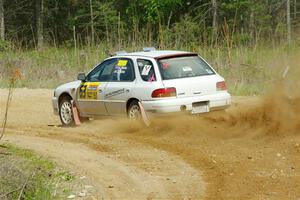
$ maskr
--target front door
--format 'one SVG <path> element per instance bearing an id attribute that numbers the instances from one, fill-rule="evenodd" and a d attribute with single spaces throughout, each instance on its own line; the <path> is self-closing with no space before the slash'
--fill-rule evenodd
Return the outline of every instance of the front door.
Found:
<path id="1" fill-rule="evenodd" d="M 77 106 L 82 116 L 99 115 L 107 115 L 107 110 L 106 110 L 104 101 L 105 99 L 105 92 L 108 83 L 110 79 L 111 73 L 118 59 L 110 59 L 105 61 L 93 69 L 87 76 L 87 80 L 81 84 L 77 91 Z"/>

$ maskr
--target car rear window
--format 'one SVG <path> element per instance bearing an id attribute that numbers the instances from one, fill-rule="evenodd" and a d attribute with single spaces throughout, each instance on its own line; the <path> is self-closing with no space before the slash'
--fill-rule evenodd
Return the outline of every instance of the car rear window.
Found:
<path id="1" fill-rule="evenodd" d="M 164 80 L 183 78 L 201 76 L 207 75 L 211 75 L 215 74 L 215 73 L 211 68 L 204 60 L 197 56 L 186 56 L 182 57 L 178 57 L 163 59 L 158 60 L 158 64 L 163 81 Z"/>

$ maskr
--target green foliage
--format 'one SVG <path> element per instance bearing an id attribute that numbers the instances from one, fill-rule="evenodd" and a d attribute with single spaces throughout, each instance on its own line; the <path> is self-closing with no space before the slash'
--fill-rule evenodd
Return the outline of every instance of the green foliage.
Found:
<path id="1" fill-rule="evenodd" d="M 251 45 L 259 41 L 280 43 L 286 41 L 286 2 L 275 0 L 241 0 L 237 1 L 225 0 L 216 0 L 217 4 L 217 27 L 212 27 L 213 11 L 211 0 L 191 0 L 187 1 L 179 0 L 126 0 L 122 1 L 112 0 L 91 0 L 92 7 L 89 0 L 44 0 L 44 12 L 42 13 L 44 17 L 44 39 L 51 46 L 64 46 L 66 43 L 69 47 L 74 45 L 73 36 L 73 25 L 76 29 L 76 38 L 78 46 L 91 45 L 96 45 L 104 42 L 108 42 L 113 46 L 122 44 L 127 46 L 129 45 L 144 44 L 151 45 L 157 44 L 161 47 L 167 46 L 168 39 L 177 40 L 177 36 L 181 34 L 176 32 L 186 28 L 186 25 L 198 26 L 197 31 L 198 39 L 196 43 L 192 38 L 191 45 L 207 45 L 220 44 L 225 44 L 227 39 L 224 33 L 224 26 L 226 22 L 234 39 L 234 45 Z M 6 36 L 7 40 L 13 42 L 15 47 L 32 48 L 37 46 L 37 11 L 35 1 L 27 0 L 4 0 Z M 296 32 L 300 16 L 292 14 L 292 31 Z M 94 26 L 95 44 L 91 44 L 92 23 Z M 292 2 L 291 6 L 299 10 L 300 4 L 296 5 Z M 216 37 L 212 32 L 216 28 L 217 32 Z M 168 32 L 168 36 L 162 35 L 160 34 Z M 194 27 L 189 27 L 188 32 L 191 28 L 194 32 Z M 93 17 L 91 14 L 91 6 L 93 10 Z M 170 32 L 169 32 L 172 27 L 177 27 Z M 189 20 L 185 23 L 181 21 Z"/>
<path id="2" fill-rule="evenodd" d="M 6 51 L 10 50 L 12 46 L 10 42 L 8 41 L 6 41 L 0 40 L 0 51 Z"/>
<path id="3" fill-rule="evenodd" d="M 182 5 L 182 0 L 143 0 L 143 5 L 147 15 L 146 15 L 148 20 L 155 23 L 158 22 L 159 18 L 160 17 L 164 17 L 164 15 L 168 13 L 177 7 L 181 5 Z"/>
<path id="4" fill-rule="evenodd" d="M 183 46 L 186 47 L 194 45 L 192 44 L 197 44 L 199 39 L 199 35 L 200 29 L 199 25 L 195 22 L 194 22 L 190 16 L 186 15 L 187 16 L 182 17 L 180 21 L 174 24 L 173 28 L 172 29 L 174 37 L 173 40 L 174 41 L 176 42 L 175 45 L 176 48 L 179 48 Z"/>

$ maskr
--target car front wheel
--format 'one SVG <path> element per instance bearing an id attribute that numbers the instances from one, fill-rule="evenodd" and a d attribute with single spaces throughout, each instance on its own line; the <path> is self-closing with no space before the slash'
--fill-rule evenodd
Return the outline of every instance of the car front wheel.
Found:
<path id="1" fill-rule="evenodd" d="M 67 97 L 64 97 L 61 101 L 59 107 L 59 111 L 60 119 L 62 123 L 63 126 L 73 126 L 74 124 L 74 119 L 72 110 L 72 106 L 71 99 Z"/>

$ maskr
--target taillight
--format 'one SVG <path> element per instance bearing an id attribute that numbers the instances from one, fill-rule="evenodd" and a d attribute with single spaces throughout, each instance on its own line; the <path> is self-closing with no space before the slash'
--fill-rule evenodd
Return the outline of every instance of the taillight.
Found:
<path id="1" fill-rule="evenodd" d="M 157 98 L 168 97 L 172 97 L 176 96 L 176 88 L 172 87 L 173 88 L 165 88 L 157 89 L 152 92 L 152 98 Z"/>
<path id="2" fill-rule="evenodd" d="M 218 91 L 227 90 L 226 84 L 225 81 L 220 81 L 222 82 L 217 82 L 216 87 Z"/>

